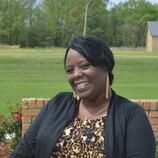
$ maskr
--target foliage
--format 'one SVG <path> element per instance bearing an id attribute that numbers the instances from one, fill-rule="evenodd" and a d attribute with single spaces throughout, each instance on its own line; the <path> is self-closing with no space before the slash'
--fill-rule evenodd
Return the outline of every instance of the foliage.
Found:
<path id="1" fill-rule="evenodd" d="M 14 149 L 17 144 L 19 141 L 21 137 L 22 129 L 22 119 L 21 112 L 19 111 L 15 111 L 17 112 L 12 112 L 12 114 L 8 116 L 2 115 L 1 113 L 0 118 L 0 142 L 4 142 L 6 141 L 10 144 L 10 148 Z"/>
<path id="2" fill-rule="evenodd" d="M 154 5 L 150 3 L 145 0 L 128 0 L 127 2 L 121 3 L 120 3 L 112 8 L 110 12 L 112 23 L 113 29 L 112 33 L 114 38 L 113 37 L 113 41 L 112 45 L 117 46 L 122 46 L 133 47 L 144 46 L 145 44 L 147 24 L 147 21 L 157 21 L 158 19 L 158 9 L 157 5 Z"/>
<path id="3" fill-rule="evenodd" d="M 0 44 L 19 45 L 22 47 L 39 47 L 66 46 L 71 37 L 75 35 L 83 34 L 84 21 L 85 15 L 85 7 L 89 0 L 66 0 L 43 0 L 41 4 L 37 4 L 36 0 L 0 0 Z M 108 0 L 91 0 L 88 6 L 87 27 L 87 34 L 91 34 L 96 35 L 104 39 L 109 45 L 114 46 L 121 46 L 136 47 L 145 45 L 145 40 L 147 24 L 147 21 L 158 21 L 158 5 L 150 3 L 146 0 L 128 0 L 125 2 L 109 7 L 110 1 Z"/>
<path id="4" fill-rule="evenodd" d="M 22 39 L 22 34 L 24 30 L 25 23 L 24 23 L 26 16 L 25 11 L 26 11 L 22 3 L 18 0 L 1 0 L 0 3 L 0 43 L 6 44 L 10 44 L 10 45 L 14 44 L 18 45 L 20 41 L 21 37 Z"/>
<path id="5" fill-rule="evenodd" d="M 0 141 L 0 158 L 8 158 L 12 150 L 9 143 L 6 141 Z"/>

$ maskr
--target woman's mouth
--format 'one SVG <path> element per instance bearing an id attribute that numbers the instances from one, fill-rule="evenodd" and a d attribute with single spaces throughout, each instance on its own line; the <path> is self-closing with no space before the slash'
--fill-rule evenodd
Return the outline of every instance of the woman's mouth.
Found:
<path id="1" fill-rule="evenodd" d="M 82 92 L 88 89 L 88 84 L 90 83 L 86 82 L 81 82 L 83 83 L 77 83 L 75 87 L 77 88 L 75 89 L 79 92 Z"/>

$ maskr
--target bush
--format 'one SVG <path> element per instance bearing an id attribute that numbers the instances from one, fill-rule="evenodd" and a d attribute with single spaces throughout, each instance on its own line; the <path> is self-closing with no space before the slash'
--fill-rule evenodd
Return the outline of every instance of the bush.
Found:
<path id="1" fill-rule="evenodd" d="M 10 144 L 9 143 L 1 141 L 0 144 L 0 158 L 8 158 L 12 150 L 11 151 Z"/>
<path id="2" fill-rule="evenodd" d="M 18 110 L 18 112 L 12 112 L 10 116 L 6 116 L 2 115 L 0 117 L 0 142 L 7 142 L 5 141 L 9 142 L 11 148 L 14 149 L 17 144 L 19 141 L 21 137 L 22 133 L 22 119 L 21 114 Z"/>

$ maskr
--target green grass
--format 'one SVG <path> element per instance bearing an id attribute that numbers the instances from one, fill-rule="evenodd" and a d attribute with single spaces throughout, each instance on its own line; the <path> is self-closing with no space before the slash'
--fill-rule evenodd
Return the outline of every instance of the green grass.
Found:
<path id="1" fill-rule="evenodd" d="M 54 48 L 50 49 L 0 49 L 0 109 L 0 113 L 9 114 L 9 106 L 15 107 L 17 103 L 20 104 L 23 97 L 38 97 L 49 98 L 61 91 L 71 91 L 70 87 L 66 80 L 66 75 L 64 71 L 63 64 L 63 60 L 65 49 L 63 48 Z M 158 99 L 158 82 L 158 52 L 150 53 L 142 49 L 113 49 L 114 54 L 116 61 L 114 73 L 115 77 L 113 87 L 119 94 L 124 96 L 128 98 L 135 98 Z"/>
<path id="2" fill-rule="evenodd" d="M 157 95 L 158 89 L 158 83 L 157 85 L 158 79 L 158 52 L 151 53 L 144 50 L 134 49 L 129 50 L 121 49 L 123 50 L 115 49 L 113 51 L 115 55 L 116 63 L 114 72 L 115 76 L 113 87 L 118 93 L 128 98 L 143 99 L 158 99 L 158 93 Z"/>

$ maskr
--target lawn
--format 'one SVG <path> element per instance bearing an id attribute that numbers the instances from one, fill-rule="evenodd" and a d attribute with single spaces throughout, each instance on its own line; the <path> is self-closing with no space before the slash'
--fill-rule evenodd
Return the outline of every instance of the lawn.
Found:
<path id="1" fill-rule="evenodd" d="M 63 48 L 39 49 L 0 49 L 0 109 L 0 113 L 9 114 L 9 107 L 14 107 L 21 103 L 21 99 L 24 97 L 36 97 L 49 98 L 61 91 L 71 91 L 70 87 L 66 80 L 66 75 L 64 71 L 63 64 L 63 60 L 65 49 Z M 152 53 L 147 52 L 142 49 L 119 49 L 113 48 L 114 55 L 116 60 L 115 70 L 114 71 L 115 77 L 113 87 L 119 94 L 124 96 L 128 98 L 135 98 L 158 99 L 158 52 Z"/>

